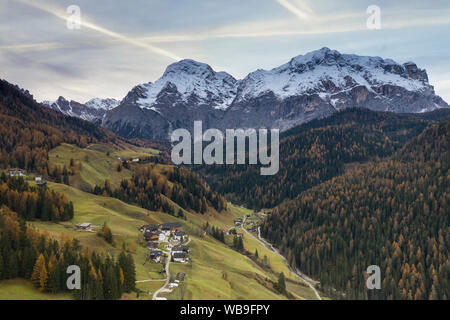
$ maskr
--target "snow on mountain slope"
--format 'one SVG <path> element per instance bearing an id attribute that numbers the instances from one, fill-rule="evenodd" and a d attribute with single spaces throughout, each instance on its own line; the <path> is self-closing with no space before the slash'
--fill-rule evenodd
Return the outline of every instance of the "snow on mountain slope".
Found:
<path id="1" fill-rule="evenodd" d="M 154 83 L 149 82 L 138 86 L 133 89 L 139 93 L 135 100 L 136 104 L 141 108 L 161 113 L 161 108 L 183 103 L 191 107 L 206 105 L 218 110 L 226 110 L 234 104 L 251 100 L 271 92 L 279 101 L 290 97 L 315 94 L 335 109 L 346 107 L 345 100 L 342 95 L 357 87 L 363 87 L 377 98 L 384 95 L 378 91 L 383 86 L 392 86 L 401 88 L 406 91 L 427 94 L 428 90 L 434 94 L 433 87 L 429 85 L 426 71 L 418 69 L 414 63 L 408 62 L 402 65 L 390 59 L 384 59 L 377 57 L 360 56 L 351 54 L 343 54 L 325 47 L 319 50 L 295 57 L 285 64 L 271 70 L 257 70 L 241 80 L 237 80 L 227 73 L 223 72 L 215 72 L 209 65 L 191 60 L 184 60 L 169 65 L 161 78 Z M 435 104 L 421 110 L 435 109 Z M 415 109 L 411 112 L 420 112 Z"/>
<path id="2" fill-rule="evenodd" d="M 82 119 L 93 122 L 100 121 L 105 116 L 106 112 L 118 106 L 120 102 L 117 100 L 108 98 L 106 99 L 94 98 L 83 104 L 72 100 L 70 101 L 61 96 L 55 101 L 43 101 L 42 104 L 52 109 L 60 112 L 67 115 L 81 118 Z"/>
<path id="3" fill-rule="evenodd" d="M 258 70 L 251 73 L 240 83 L 238 101 L 250 99 L 271 91 L 280 99 L 303 94 L 318 94 L 324 99 L 332 94 L 350 89 L 359 85 L 365 86 L 368 90 L 373 92 L 372 87 L 387 84 L 402 87 L 409 91 L 421 91 L 429 88 L 427 76 L 415 79 L 409 76 L 406 66 L 416 67 L 412 63 L 401 65 L 389 59 L 342 54 L 337 51 L 325 48 L 303 55 L 299 55 L 286 64 L 271 70 Z"/>
<path id="4" fill-rule="evenodd" d="M 85 103 L 86 106 L 90 108 L 96 109 L 100 109 L 108 111 L 118 106 L 120 102 L 118 100 L 110 98 L 103 99 L 99 98 L 93 98 Z"/>
<path id="5" fill-rule="evenodd" d="M 217 109 L 226 109 L 232 102 L 236 94 L 236 81 L 232 76 L 225 72 L 215 72 L 209 65 L 186 59 L 169 65 L 161 78 L 154 83 L 148 83 L 140 86 L 144 91 L 144 97 L 138 100 L 139 105 L 144 108 L 151 108 L 157 101 L 161 92 L 171 87 L 177 90 L 183 102 L 188 102 L 190 97 L 196 97 L 196 104 L 207 103 Z"/>

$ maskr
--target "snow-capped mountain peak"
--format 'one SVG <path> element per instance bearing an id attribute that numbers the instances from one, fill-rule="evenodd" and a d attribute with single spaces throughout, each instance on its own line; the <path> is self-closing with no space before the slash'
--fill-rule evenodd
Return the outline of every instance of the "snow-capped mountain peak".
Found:
<path id="1" fill-rule="evenodd" d="M 162 76 L 154 83 L 150 82 L 139 86 L 141 97 L 137 102 L 143 108 L 153 109 L 158 107 L 159 100 L 167 97 L 160 95 L 161 92 L 168 89 L 179 94 L 180 98 L 184 102 L 190 101 L 198 105 L 207 104 L 217 109 L 226 109 L 232 102 L 236 95 L 237 81 L 229 74 L 225 72 L 215 72 L 209 65 L 192 60 L 186 59 L 169 65 Z"/>
<path id="2" fill-rule="evenodd" d="M 430 88 L 425 70 L 418 69 L 416 65 L 410 62 L 402 65 L 390 59 L 384 59 L 377 57 L 360 56 L 351 54 L 343 54 L 325 47 L 325 48 L 292 58 L 288 63 L 271 70 L 258 70 L 251 73 L 242 81 L 239 92 L 238 101 L 247 100 L 272 91 L 277 98 L 282 99 L 292 96 L 304 94 L 318 94 L 325 99 L 339 92 L 344 92 L 358 86 L 364 86 L 369 92 L 375 92 L 377 87 L 387 85 L 402 87 L 408 91 L 424 91 Z"/>

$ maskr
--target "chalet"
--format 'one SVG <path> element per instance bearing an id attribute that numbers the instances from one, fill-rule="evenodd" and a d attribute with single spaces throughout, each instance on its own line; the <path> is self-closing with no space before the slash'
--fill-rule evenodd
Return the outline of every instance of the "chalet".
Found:
<path id="1" fill-rule="evenodd" d="M 223 227 L 220 229 L 223 233 L 228 235 L 229 233 L 229 229 L 225 227 Z"/>
<path id="2" fill-rule="evenodd" d="M 14 177 L 21 177 L 26 176 L 26 171 L 25 171 L 21 169 L 13 168 L 15 169 L 10 169 L 9 172 L 9 176 Z"/>
<path id="3" fill-rule="evenodd" d="M 149 225 L 144 225 L 139 228 L 140 231 L 143 232 L 148 231 L 153 232 L 158 231 L 159 227 L 158 225 L 154 224 L 147 224 Z"/>
<path id="4" fill-rule="evenodd" d="M 172 222 L 170 223 L 165 223 L 161 225 L 161 230 L 165 232 L 174 232 L 176 230 L 180 229 L 182 227 L 181 223 L 177 222 Z"/>
<path id="5" fill-rule="evenodd" d="M 257 230 L 257 228 L 255 227 L 253 227 L 247 230 L 250 232 L 255 233 Z"/>
<path id="6" fill-rule="evenodd" d="M 85 222 L 83 223 L 81 223 L 75 226 L 79 229 L 81 229 L 85 230 L 91 227 L 92 225 L 91 223 Z"/>
<path id="7" fill-rule="evenodd" d="M 190 252 L 189 247 L 185 245 L 180 245 L 172 247 L 171 252 L 172 250 L 172 254 L 177 253 L 186 253 L 186 254 Z"/>
<path id="8" fill-rule="evenodd" d="M 238 227 L 242 224 L 242 219 L 239 218 L 239 219 L 234 220 L 235 226 Z"/>
<path id="9" fill-rule="evenodd" d="M 150 252 L 150 256 L 149 254 L 150 260 L 151 260 L 155 262 L 160 262 L 162 254 L 162 250 L 156 249 L 151 249 Z"/>
<path id="10" fill-rule="evenodd" d="M 145 226 L 145 230 L 147 230 L 153 232 L 158 231 L 159 227 L 157 224 L 150 224 Z"/>
<path id="11" fill-rule="evenodd" d="M 173 259 L 176 263 L 177 262 L 185 263 L 187 259 L 187 257 L 185 253 L 174 253 L 173 255 Z"/>
<path id="12" fill-rule="evenodd" d="M 180 230 L 175 230 L 174 235 L 174 239 L 177 241 L 182 241 L 180 242 L 184 241 L 185 236 L 185 232 L 184 232 Z"/>
<path id="13" fill-rule="evenodd" d="M 178 272 L 176 278 L 181 281 L 184 281 L 185 279 L 185 273 L 181 272 Z"/>
<path id="14" fill-rule="evenodd" d="M 236 236 L 237 234 L 237 238 L 238 236 L 239 238 L 243 237 L 243 233 L 241 232 L 237 232 Z"/>
<path id="15" fill-rule="evenodd" d="M 148 230 L 144 231 L 143 235 L 146 241 L 155 241 L 159 240 L 159 233 L 157 232 L 146 231 Z"/>

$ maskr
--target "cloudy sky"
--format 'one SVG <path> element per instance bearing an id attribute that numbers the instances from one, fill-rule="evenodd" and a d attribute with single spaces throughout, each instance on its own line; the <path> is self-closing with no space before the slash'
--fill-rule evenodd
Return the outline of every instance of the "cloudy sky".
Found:
<path id="1" fill-rule="evenodd" d="M 325 46 L 342 52 L 391 58 L 398 62 L 415 61 L 420 68 L 425 68 L 438 94 L 450 103 L 450 0 L 398 0 L 332 0 L 152 0 L 0 0 L 0 77 L 29 90 L 37 100 L 55 100 L 59 95 L 82 102 L 94 97 L 110 97 L 121 99 L 134 85 L 157 80 L 169 64 L 186 57 L 210 64 L 216 71 L 227 71 L 239 79 L 258 68 L 269 69 L 287 62 L 293 57 Z M 381 8 L 381 29 L 375 30 L 367 28 L 367 9 L 371 4 Z M 73 5 L 78 6 L 81 12 L 79 29 L 67 28 L 68 8 Z"/>

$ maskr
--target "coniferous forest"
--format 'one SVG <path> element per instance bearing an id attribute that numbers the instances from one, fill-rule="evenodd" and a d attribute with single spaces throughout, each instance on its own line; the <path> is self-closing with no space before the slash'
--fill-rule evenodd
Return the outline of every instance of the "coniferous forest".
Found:
<path id="1" fill-rule="evenodd" d="M 75 298 L 87 300 L 114 299 L 120 298 L 123 293 L 135 290 L 135 271 L 134 262 L 131 254 L 121 253 L 117 258 L 83 249 L 77 240 L 63 235 L 60 241 L 39 232 L 25 222 L 19 215 L 3 205 L 0 209 L 0 280 L 7 279 L 13 279 L 18 277 L 31 280 L 35 287 L 41 291 L 54 293 L 65 292 L 73 292 Z M 67 268 L 72 265 L 79 266 L 81 273 L 81 289 L 70 291 L 67 286 Z"/>
<path id="2" fill-rule="evenodd" d="M 167 169 L 163 175 L 157 172 L 152 164 L 147 165 L 136 165 L 132 179 L 122 181 L 119 188 L 113 189 L 107 179 L 104 187 L 96 186 L 93 191 L 96 194 L 114 197 L 128 203 L 135 204 L 147 209 L 157 211 L 161 211 L 174 215 L 175 211 L 173 207 L 166 199 L 170 199 L 181 207 L 187 210 L 192 210 L 203 214 L 207 211 L 208 207 L 212 207 L 218 211 L 226 210 L 226 200 L 220 195 L 214 192 L 202 181 L 198 175 L 186 169 L 175 167 Z"/>
<path id="3" fill-rule="evenodd" d="M 450 157 L 450 122 L 430 126 L 392 156 L 380 161 L 351 166 L 343 174 L 301 193 L 293 200 L 286 201 L 274 209 L 261 228 L 262 235 L 281 249 L 293 266 L 319 280 L 324 291 L 334 298 L 359 299 L 448 299 L 450 294 L 450 253 L 447 248 L 450 241 L 449 225 L 450 213 L 449 199 Z M 362 276 L 369 265 L 379 265 L 382 273 L 382 290 L 367 290 Z"/>
<path id="4" fill-rule="evenodd" d="M 344 110 L 324 119 L 318 119 L 284 132 L 280 138 L 280 168 L 278 174 L 271 176 L 261 176 L 259 166 L 249 165 L 205 165 L 193 168 L 204 176 L 213 189 L 226 196 L 231 202 L 243 204 L 253 209 L 271 208 L 279 204 L 285 199 L 291 199 L 295 197 L 301 192 L 343 173 L 346 165 L 350 163 L 367 161 L 376 157 L 381 158 L 387 157 L 400 148 L 410 139 L 416 136 L 431 123 L 438 121 L 450 120 L 450 112 L 446 110 L 440 110 L 423 115 L 399 114 L 384 112 L 376 112 L 361 108 L 353 108 Z"/>

